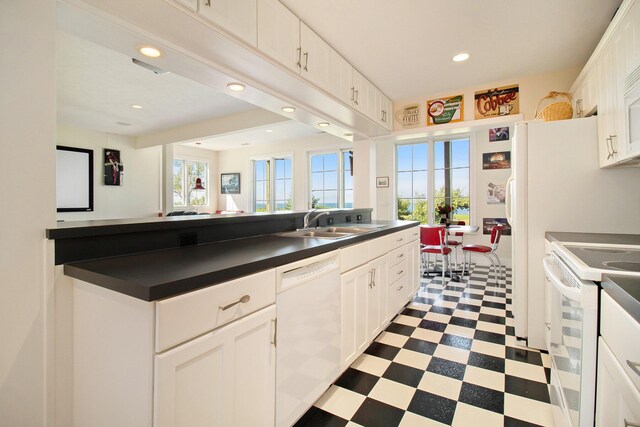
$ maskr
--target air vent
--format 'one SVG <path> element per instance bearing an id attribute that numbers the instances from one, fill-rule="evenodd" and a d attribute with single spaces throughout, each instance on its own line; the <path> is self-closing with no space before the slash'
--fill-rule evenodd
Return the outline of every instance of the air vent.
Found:
<path id="1" fill-rule="evenodd" d="M 132 58 L 132 62 L 137 65 L 153 72 L 158 75 L 161 75 L 166 74 L 169 72 L 139 60 L 135 58 Z"/>

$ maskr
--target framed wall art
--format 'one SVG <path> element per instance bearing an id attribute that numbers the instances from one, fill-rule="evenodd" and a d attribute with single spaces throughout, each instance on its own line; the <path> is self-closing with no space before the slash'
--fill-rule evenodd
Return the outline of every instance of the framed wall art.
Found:
<path id="1" fill-rule="evenodd" d="M 104 185 L 111 186 L 121 186 L 122 184 L 123 167 L 122 162 L 120 156 L 120 151 L 111 149 L 104 149 Z"/>
<path id="2" fill-rule="evenodd" d="M 221 173 L 221 194 L 240 194 L 240 173 Z"/>
<path id="3" fill-rule="evenodd" d="M 389 187 L 389 177 L 377 177 L 376 180 L 376 187 L 379 188 L 384 188 Z"/>

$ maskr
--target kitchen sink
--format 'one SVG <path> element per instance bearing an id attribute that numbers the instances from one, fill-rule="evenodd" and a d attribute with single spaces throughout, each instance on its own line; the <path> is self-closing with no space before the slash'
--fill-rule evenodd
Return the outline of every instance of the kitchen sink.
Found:
<path id="1" fill-rule="evenodd" d="M 289 237 L 308 238 L 339 239 L 349 237 L 360 234 L 371 232 L 383 228 L 379 226 L 372 227 L 369 225 L 365 226 L 335 226 L 315 228 L 301 229 L 289 232 L 277 233 L 278 236 Z"/>

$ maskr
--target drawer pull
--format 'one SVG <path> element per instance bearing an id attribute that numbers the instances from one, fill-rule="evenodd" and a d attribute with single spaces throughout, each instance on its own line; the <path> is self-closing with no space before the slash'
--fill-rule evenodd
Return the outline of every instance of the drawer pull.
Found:
<path id="1" fill-rule="evenodd" d="M 626 360 L 627 365 L 638 375 L 640 376 L 640 369 L 638 369 L 640 366 L 640 362 L 633 362 L 629 360 Z M 640 427 L 639 425 L 638 427 Z"/>
<path id="2" fill-rule="evenodd" d="M 220 306 L 219 308 L 224 311 L 238 304 L 242 303 L 246 303 L 250 301 L 250 295 L 243 295 L 239 300 L 229 304 L 225 306 Z"/>
<path id="3" fill-rule="evenodd" d="M 405 239 L 402 238 L 399 238 L 398 237 L 397 242 L 401 242 Z"/>
<path id="4" fill-rule="evenodd" d="M 396 289 L 399 291 L 402 290 L 404 286 L 402 285 Z"/>
<path id="5" fill-rule="evenodd" d="M 402 270 L 401 270 L 397 272 L 397 275 L 401 275 L 405 272 Z"/>
<path id="6" fill-rule="evenodd" d="M 640 427 L 640 424 L 632 422 L 627 421 L 627 419 L 624 419 L 624 426 L 627 427 Z"/>
<path id="7" fill-rule="evenodd" d="M 401 258 L 405 255 L 402 253 L 398 255 L 398 258 Z"/>
<path id="8" fill-rule="evenodd" d="M 551 330 L 551 324 L 547 322 L 545 322 L 545 325 L 548 330 Z"/>

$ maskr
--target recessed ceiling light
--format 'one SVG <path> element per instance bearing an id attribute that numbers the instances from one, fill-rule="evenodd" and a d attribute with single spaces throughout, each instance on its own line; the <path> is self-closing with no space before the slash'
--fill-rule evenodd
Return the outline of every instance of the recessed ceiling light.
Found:
<path id="1" fill-rule="evenodd" d="M 149 46 L 143 46 L 139 48 L 139 52 L 147 57 L 156 58 L 160 57 L 162 54 L 160 50 L 156 48 Z"/>
<path id="2" fill-rule="evenodd" d="M 270 129 L 269 129 L 265 131 L 268 133 L 272 133 L 274 131 Z"/>
<path id="3" fill-rule="evenodd" d="M 326 122 L 319 122 L 317 125 L 320 127 L 329 127 L 330 125 L 330 123 Z"/>
<path id="4" fill-rule="evenodd" d="M 284 112 L 291 113 L 296 111 L 296 108 L 291 106 L 285 106 L 284 108 L 283 106 L 281 110 Z"/>
<path id="5" fill-rule="evenodd" d="M 239 145 L 246 146 L 250 145 L 251 144 L 244 142 L 246 143 L 242 143 Z"/>
<path id="6" fill-rule="evenodd" d="M 131 123 L 119 121 L 115 123 L 121 126 L 131 126 Z"/>
<path id="7" fill-rule="evenodd" d="M 230 90 L 238 92 L 241 91 L 245 90 L 245 85 L 244 85 L 240 83 L 231 83 L 227 84 L 227 86 Z"/>
<path id="8" fill-rule="evenodd" d="M 140 105 L 136 104 L 133 104 L 132 103 L 131 108 L 137 109 L 141 109 L 144 108 Z"/>
<path id="9" fill-rule="evenodd" d="M 467 53 L 463 53 L 460 53 L 454 56 L 452 59 L 455 62 L 462 62 L 467 60 L 471 56 Z"/>
<path id="10" fill-rule="evenodd" d="M 196 145 L 200 145 L 203 143 L 199 142 L 195 142 Z"/>
<path id="11" fill-rule="evenodd" d="M 354 134 L 350 132 L 346 133 L 344 133 L 344 136 L 347 137 L 352 137 Z"/>

